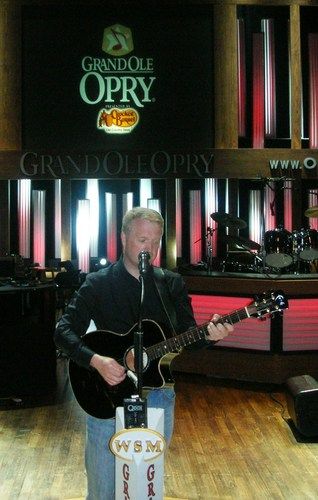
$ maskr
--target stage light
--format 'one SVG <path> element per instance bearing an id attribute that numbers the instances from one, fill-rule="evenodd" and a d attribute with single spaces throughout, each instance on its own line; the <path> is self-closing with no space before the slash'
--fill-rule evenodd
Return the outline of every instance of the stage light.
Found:
<path id="1" fill-rule="evenodd" d="M 111 265 L 111 261 L 105 257 L 91 257 L 90 262 L 90 272 L 95 272 L 105 268 Z"/>

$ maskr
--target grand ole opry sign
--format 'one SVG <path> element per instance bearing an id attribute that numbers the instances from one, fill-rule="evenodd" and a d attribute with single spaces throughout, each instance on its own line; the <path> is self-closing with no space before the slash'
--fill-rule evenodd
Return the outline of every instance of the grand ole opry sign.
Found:
<path id="1" fill-rule="evenodd" d="M 285 177 L 318 178 L 318 150 L 300 150 L 278 149 L 273 150 L 235 149 L 212 149 L 197 151 L 172 151 L 162 150 L 138 152 L 130 151 L 118 151 L 92 152 L 82 153 L 58 151 L 0 151 L 0 166 L 2 179 L 16 179 L 20 178 L 41 179 L 52 179 L 119 178 L 165 178 L 169 179 L 180 178 L 236 178 Z"/>

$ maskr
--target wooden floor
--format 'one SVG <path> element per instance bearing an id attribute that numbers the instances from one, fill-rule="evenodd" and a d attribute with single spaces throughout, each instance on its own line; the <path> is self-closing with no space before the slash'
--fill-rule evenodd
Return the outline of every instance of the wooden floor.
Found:
<path id="1" fill-rule="evenodd" d="M 318 444 L 313 438 L 302 439 L 293 432 L 287 411 L 283 387 L 263 387 L 209 379 L 204 377 L 177 374 L 176 378 L 177 400 L 174 438 L 165 460 L 165 494 L 167 498 L 192 500 L 199 499 L 318 499 Z M 44 402 L 37 401 L 35 406 L 31 400 L 24 403 L 26 407 L 11 408 L 8 401 L 0 401 L 0 499 L 78 500 L 85 497 L 85 474 L 83 462 L 83 452 L 85 417 L 74 400 L 66 378 L 66 361 L 58 359 L 58 370 L 61 379 L 57 393 Z"/>

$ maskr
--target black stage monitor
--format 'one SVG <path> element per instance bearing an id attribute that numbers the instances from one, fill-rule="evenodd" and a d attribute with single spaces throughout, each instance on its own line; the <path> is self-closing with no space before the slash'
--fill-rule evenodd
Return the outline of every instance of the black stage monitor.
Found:
<path id="1" fill-rule="evenodd" d="M 318 383 L 311 375 L 303 375 L 290 378 L 286 381 L 287 392 L 286 396 L 288 411 L 293 422 L 298 431 L 303 435 L 309 437 L 318 436 Z"/>

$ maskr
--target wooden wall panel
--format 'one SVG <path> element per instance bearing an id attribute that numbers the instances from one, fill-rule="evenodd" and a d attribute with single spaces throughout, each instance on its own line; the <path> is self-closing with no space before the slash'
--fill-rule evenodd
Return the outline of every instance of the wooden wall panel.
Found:
<path id="1" fill-rule="evenodd" d="M 301 53 L 300 40 L 300 12 L 298 4 L 290 7 L 290 31 L 289 35 L 290 43 L 290 65 L 291 87 L 291 147 L 296 149 L 301 148 L 301 111 L 302 107 L 301 102 L 301 58 L 300 51 Z"/>
<path id="2" fill-rule="evenodd" d="M 3 256 L 10 248 L 10 242 L 9 219 L 9 180 L 0 180 L 0 219 L 1 223 L 0 228 L 0 255 Z"/>
<path id="3" fill-rule="evenodd" d="M 20 22 L 20 8 L 17 2 L 8 0 L 2 0 L 0 3 L 0 93 L 1 97 L 0 102 L 0 150 L 16 149 L 20 149 L 21 145 L 21 71 Z"/>
<path id="4" fill-rule="evenodd" d="M 238 110 L 237 83 L 237 46 L 236 5 L 216 5 L 214 8 L 214 52 L 215 114 L 215 148 L 236 148 L 238 145 Z"/>

